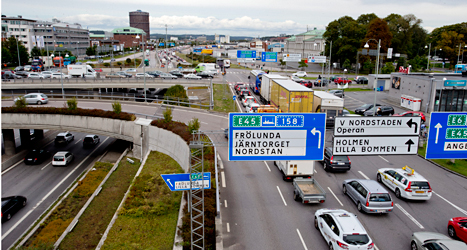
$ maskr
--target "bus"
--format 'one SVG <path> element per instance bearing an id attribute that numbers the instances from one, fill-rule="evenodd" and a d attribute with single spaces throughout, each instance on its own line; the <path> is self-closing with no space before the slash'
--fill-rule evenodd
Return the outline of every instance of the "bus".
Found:
<path id="1" fill-rule="evenodd" d="M 264 71 L 260 70 L 252 70 L 249 75 L 248 77 L 249 79 L 249 84 L 254 93 L 259 94 L 260 94 L 261 83 L 262 77 L 263 74 L 267 74 Z"/>
<path id="2" fill-rule="evenodd" d="M 455 73 L 462 73 L 462 72 L 467 70 L 467 64 L 456 64 L 455 67 Z"/>

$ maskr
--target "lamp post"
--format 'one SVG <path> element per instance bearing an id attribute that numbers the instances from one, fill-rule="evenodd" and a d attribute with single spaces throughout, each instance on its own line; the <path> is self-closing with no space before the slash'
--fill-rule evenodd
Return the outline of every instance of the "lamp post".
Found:
<path id="1" fill-rule="evenodd" d="M 144 87 L 144 97 L 146 105 L 147 103 L 147 99 L 146 95 L 147 97 L 146 88 L 146 83 L 145 66 L 145 60 L 144 45 L 143 34 L 141 35 L 142 43 L 143 60 L 143 71 Z M 136 39 L 139 39 L 140 38 L 138 34 L 136 37 Z"/>
<path id="2" fill-rule="evenodd" d="M 134 68 L 136 69 L 136 48 L 135 46 L 134 59 L 134 66 L 135 64 Z M 136 38 L 139 39 L 139 38 L 138 34 Z M 134 44 L 138 43 L 134 41 L 133 41 Z"/>
<path id="3" fill-rule="evenodd" d="M 328 66 L 328 81 L 326 87 L 327 85 L 327 89 L 329 92 L 329 86 L 331 83 L 330 79 L 331 65 L 332 48 L 332 42 L 331 40 L 330 47 L 329 63 Z"/>
<path id="4" fill-rule="evenodd" d="M 379 39 L 378 42 L 377 48 L 378 52 L 377 55 L 376 70 L 376 79 L 374 85 L 375 92 L 374 99 L 374 105 L 373 107 L 376 114 L 376 104 L 377 86 L 378 77 L 379 65 L 380 50 L 381 44 L 381 39 Z M 368 42 L 371 40 L 376 41 L 375 39 L 369 39 L 364 46 L 364 48 L 369 48 L 369 46 Z M 374 115 L 376 115 L 375 113 Z"/>
<path id="5" fill-rule="evenodd" d="M 427 66 L 427 71 L 430 71 L 429 64 L 430 58 L 431 44 L 431 42 L 428 47 L 427 45 L 424 47 L 430 49 L 428 51 Z"/>
<path id="6" fill-rule="evenodd" d="M 18 60 L 18 66 L 20 66 L 20 61 L 19 46 L 18 41 L 19 37 L 17 38 L 16 36 L 15 38 L 17 46 L 17 50 Z M 11 36 L 13 36 L 12 32 L 11 34 L 10 32 Z"/>

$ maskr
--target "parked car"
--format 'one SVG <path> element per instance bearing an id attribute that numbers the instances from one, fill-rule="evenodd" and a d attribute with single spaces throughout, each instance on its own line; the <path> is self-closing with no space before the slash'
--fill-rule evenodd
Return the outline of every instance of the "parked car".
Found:
<path id="1" fill-rule="evenodd" d="M 126 76 L 115 73 L 110 73 L 106 74 L 105 78 L 126 78 L 124 77 Z"/>
<path id="2" fill-rule="evenodd" d="M 422 122 L 426 122 L 426 118 L 424 114 L 422 113 L 424 112 L 416 111 L 405 111 L 407 112 L 403 112 L 398 114 L 393 114 L 393 116 L 397 116 L 412 117 L 410 116 L 416 117 L 420 116 L 422 121 Z"/>
<path id="3" fill-rule="evenodd" d="M 378 115 L 385 116 L 393 115 L 394 113 L 394 108 L 390 106 L 387 106 L 384 105 L 380 106 L 376 106 L 376 110 L 374 107 L 370 109 L 369 109 L 362 114 L 365 116 L 375 116 L 375 113 L 377 117 Z"/>
<path id="4" fill-rule="evenodd" d="M 67 75 L 63 73 L 52 73 L 51 76 L 52 79 L 71 79 L 71 76 L 69 75 Z"/>
<path id="5" fill-rule="evenodd" d="M 41 72 L 44 77 L 44 79 L 51 78 L 53 72 L 51 71 L 43 71 Z"/>
<path id="6" fill-rule="evenodd" d="M 345 95 L 343 90 L 331 90 L 328 92 L 338 97 L 343 98 Z"/>
<path id="7" fill-rule="evenodd" d="M 13 215 L 18 212 L 21 208 L 25 207 L 27 203 L 27 198 L 23 196 L 10 196 L 8 197 L 2 197 L 1 202 L 2 200 L 2 206 L 1 210 L 2 222 L 4 222 L 10 220 L 12 216 Z"/>
<path id="8" fill-rule="evenodd" d="M 337 80 L 337 78 L 342 76 L 339 75 L 333 75 L 335 76 L 331 76 L 330 79 L 333 83 L 334 82 L 336 78 Z"/>
<path id="9" fill-rule="evenodd" d="M 99 136 L 95 135 L 86 135 L 83 140 L 83 147 L 87 147 L 97 145 L 100 141 L 100 140 Z"/>
<path id="10" fill-rule="evenodd" d="M 327 85 L 328 83 L 329 85 L 329 80 L 326 78 L 320 78 L 322 79 L 317 79 L 314 83 L 313 82 L 314 86 L 318 87 L 322 87 Z"/>
<path id="11" fill-rule="evenodd" d="M 67 151 L 59 151 L 53 156 L 52 165 L 55 166 L 66 166 L 74 159 L 74 155 L 71 152 Z"/>
<path id="12" fill-rule="evenodd" d="M 360 179 L 348 179 L 343 182 L 343 193 L 349 196 L 351 199 L 357 206 L 358 211 L 362 212 L 371 213 L 387 213 L 392 212 L 393 208 L 393 203 L 392 199 L 387 190 L 376 181 L 372 180 Z"/>
<path id="13" fill-rule="evenodd" d="M 54 142 L 55 142 L 55 145 L 67 144 L 74 140 L 74 136 L 69 132 L 63 132 L 65 133 L 61 133 L 57 134 L 57 135 Z"/>
<path id="14" fill-rule="evenodd" d="M 165 79 L 176 79 L 179 78 L 171 74 L 167 73 L 163 73 L 158 77 Z"/>
<path id="15" fill-rule="evenodd" d="M 43 79 L 45 78 L 44 75 L 43 75 L 40 73 L 31 72 L 31 74 L 30 72 L 27 78 L 30 79 Z"/>
<path id="16" fill-rule="evenodd" d="M 207 71 L 203 71 L 196 74 L 197 75 L 203 78 L 212 78 L 214 77 L 213 74 L 207 72 Z"/>
<path id="17" fill-rule="evenodd" d="M 192 73 L 184 75 L 184 78 L 189 79 L 195 79 L 199 80 L 203 77 L 199 76 L 198 76 Z"/>
<path id="18" fill-rule="evenodd" d="M 291 76 L 291 80 L 295 81 L 296 82 L 300 82 L 304 79 L 302 79 L 296 76 Z"/>
<path id="19" fill-rule="evenodd" d="M 147 78 L 155 78 L 155 76 L 153 75 L 151 75 L 147 73 L 136 73 L 135 76 L 135 78 L 139 78 L 138 79 L 146 77 Z"/>
<path id="20" fill-rule="evenodd" d="M 358 114 L 363 115 L 365 111 L 369 110 L 369 109 L 373 108 L 374 104 L 365 104 L 355 109 L 355 113 Z M 377 103 L 376 106 L 380 106 L 382 105 Z"/>
<path id="21" fill-rule="evenodd" d="M 116 73 L 116 74 L 121 75 L 127 78 L 131 78 L 133 75 L 128 73 L 124 71 L 119 71 L 117 72 Z"/>
<path id="22" fill-rule="evenodd" d="M 28 104 L 37 104 L 39 105 L 48 103 L 48 98 L 45 94 L 41 93 L 30 93 L 23 96 L 23 97 Z M 16 102 L 20 97 L 14 99 L 14 102 Z"/>
<path id="23" fill-rule="evenodd" d="M 378 169 L 377 174 L 377 181 L 385 185 L 394 192 L 397 198 L 403 198 L 411 200 L 429 200 L 432 195 L 432 190 L 430 185 L 428 181 L 422 176 L 411 168 L 406 166 L 402 168 L 384 168 Z"/>
<path id="24" fill-rule="evenodd" d="M 344 155 L 333 155 L 333 151 L 332 147 L 327 147 L 326 149 L 325 147 L 323 162 L 323 167 L 325 171 L 347 171 L 351 169 L 351 162 L 348 156 Z"/>
<path id="25" fill-rule="evenodd" d="M 367 77 L 359 76 L 361 77 L 357 77 L 355 80 L 356 83 L 359 84 L 368 84 L 368 79 Z"/>
<path id="26" fill-rule="evenodd" d="M 455 239 L 457 238 L 461 240 L 466 243 L 467 243 L 467 217 L 454 217 L 449 220 L 448 225 L 448 232 L 449 236 Z"/>
<path id="27" fill-rule="evenodd" d="M 411 249 L 416 250 L 467 250 L 467 244 L 460 241 L 453 240 L 446 236 L 442 234 L 433 232 L 429 232 L 423 231 L 425 232 L 413 232 L 411 240 Z"/>
<path id="28" fill-rule="evenodd" d="M 130 73 L 136 73 L 137 71 L 137 69 L 135 68 L 128 68 L 130 69 L 126 69 L 125 72 Z"/>
<path id="29" fill-rule="evenodd" d="M 50 157 L 50 152 L 45 150 L 39 149 L 33 149 L 25 156 L 24 161 L 25 164 L 40 164 Z"/>
<path id="30" fill-rule="evenodd" d="M 337 85 L 338 84 L 343 85 L 349 83 L 349 85 L 352 81 L 347 78 L 341 77 L 336 78 L 334 81 Z"/>
<path id="31" fill-rule="evenodd" d="M 307 77 L 307 73 L 304 71 L 299 71 L 297 72 L 292 74 L 292 76 L 303 77 Z"/>

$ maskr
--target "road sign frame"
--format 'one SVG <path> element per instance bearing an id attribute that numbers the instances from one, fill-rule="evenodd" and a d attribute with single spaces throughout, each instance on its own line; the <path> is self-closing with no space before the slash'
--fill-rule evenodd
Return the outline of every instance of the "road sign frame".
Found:
<path id="1" fill-rule="evenodd" d="M 161 174 L 161 176 L 171 191 L 185 191 L 190 190 L 190 173 L 181 173 L 179 174 Z M 200 182 L 204 181 L 204 185 L 209 185 L 203 189 L 211 189 L 211 173 L 209 172 L 204 172 L 204 180 L 197 181 L 192 183 L 194 183 L 200 185 L 202 184 L 198 182 Z M 191 189 L 196 190 L 201 189 L 198 187 L 194 187 Z M 176 188 L 178 184 L 178 186 L 182 186 L 185 188 Z M 201 173 L 192 173 L 192 175 L 199 174 Z"/>
<path id="2" fill-rule="evenodd" d="M 243 113 L 229 113 L 229 161 L 260 161 L 283 160 L 322 160 L 324 155 L 325 127 L 326 117 L 326 113 L 255 113 L 251 114 Z M 262 123 L 257 127 L 258 121 Z"/>
<path id="3" fill-rule="evenodd" d="M 336 117 L 335 119 L 334 136 L 375 136 L 379 135 L 383 136 L 396 135 L 419 135 L 420 131 L 419 129 L 421 124 L 421 117 L 385 116 L 374 116 L 370 117 Z M 346 128 L 341 127 L 346 125 Z"/>
<path id="4" fill-rule="evenodd" d="M 283 56 L 283 61 L 288 62 L 300 62 L 302 59 L 302 54 L 290 54 L 284 53 Z"/>
<path id="5" fill-rule="evenodd" d="M 264 62 L 277 62 L 278 54 L 277 52 L 262 52 L 261 55 L 261 61 Z M 273 57 L 271 60 L 271 56 Z"/>
<path id="6" fill-rule="evenodd" d="M 430 116 L 430 125 L 428 133 L 427 144 L 425 155 L 425 159 L 467 159 L 467 134 L 462 134 L 464 138 L 448 138 L 447 131 L 460 131 L 460 129 L 467 132 L 467 112 L 432 112 Z M 461 124 L 452 123 L 450 116 L 453 118 L 462 116 Z"/>
<path id="7" fill-rule="evenodd" d="M 380 137 L 373 137 L 369 136 L 365 137 L 359 136 L 347 136 L 343 137 L 334 137 L 333 144 L 333 155 L 354 155 L 352 156 L 361 155 L 405 155 L 416 154 L 418 149 L 418 136 L 388 136 L 383 139 Z"/>

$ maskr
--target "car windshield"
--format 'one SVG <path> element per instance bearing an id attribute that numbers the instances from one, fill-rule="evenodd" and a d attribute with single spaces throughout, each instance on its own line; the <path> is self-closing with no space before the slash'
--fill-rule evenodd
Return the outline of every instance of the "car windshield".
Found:
<path id="1" fill-rule="evenodd" d="M 369 200 L 371 201 L 378 202 L 382 202 L 391 201 L 391 199 L 389 195 L 390 194 L 384 193 L 378 193 L 376 194 L 372 194 L 371 193 L 370 198 Z"/>
<path id="2" fill-rule="evenodd" d="M 350 235 L 345 235 L 343 236 L 343 240 L 347 243 L 353 245 L 364 245 L 370 242 L 368 241 L 370 240 L 368 236 L 364 234 L 348 234 Z"/>
<path id="3" fill-rule="evenodd" d="M 54 156 L 54 161 L 63 161 L 64 160 L 64 156 Z"/>
<path id="4" fill-rule="evenodd" d="M 6 199 L 8 200 L 2 200 L 2 207 L 6 205 L 10 200 L 11 199 Z"/>
<path id="5" fill-rule="evenodd" d="M 425 189 L 429 189 L 430 187 L 428 182 L 418 181 L 414 181 L 410 183 L 412 188 Z"/>
<path id="6" fill-rule="evenodd" d="M 371 104 L 367 104 L 363 105 L 359 108 L 363 109 L 367 109 L 371 107 L 373 105 Z"/>

